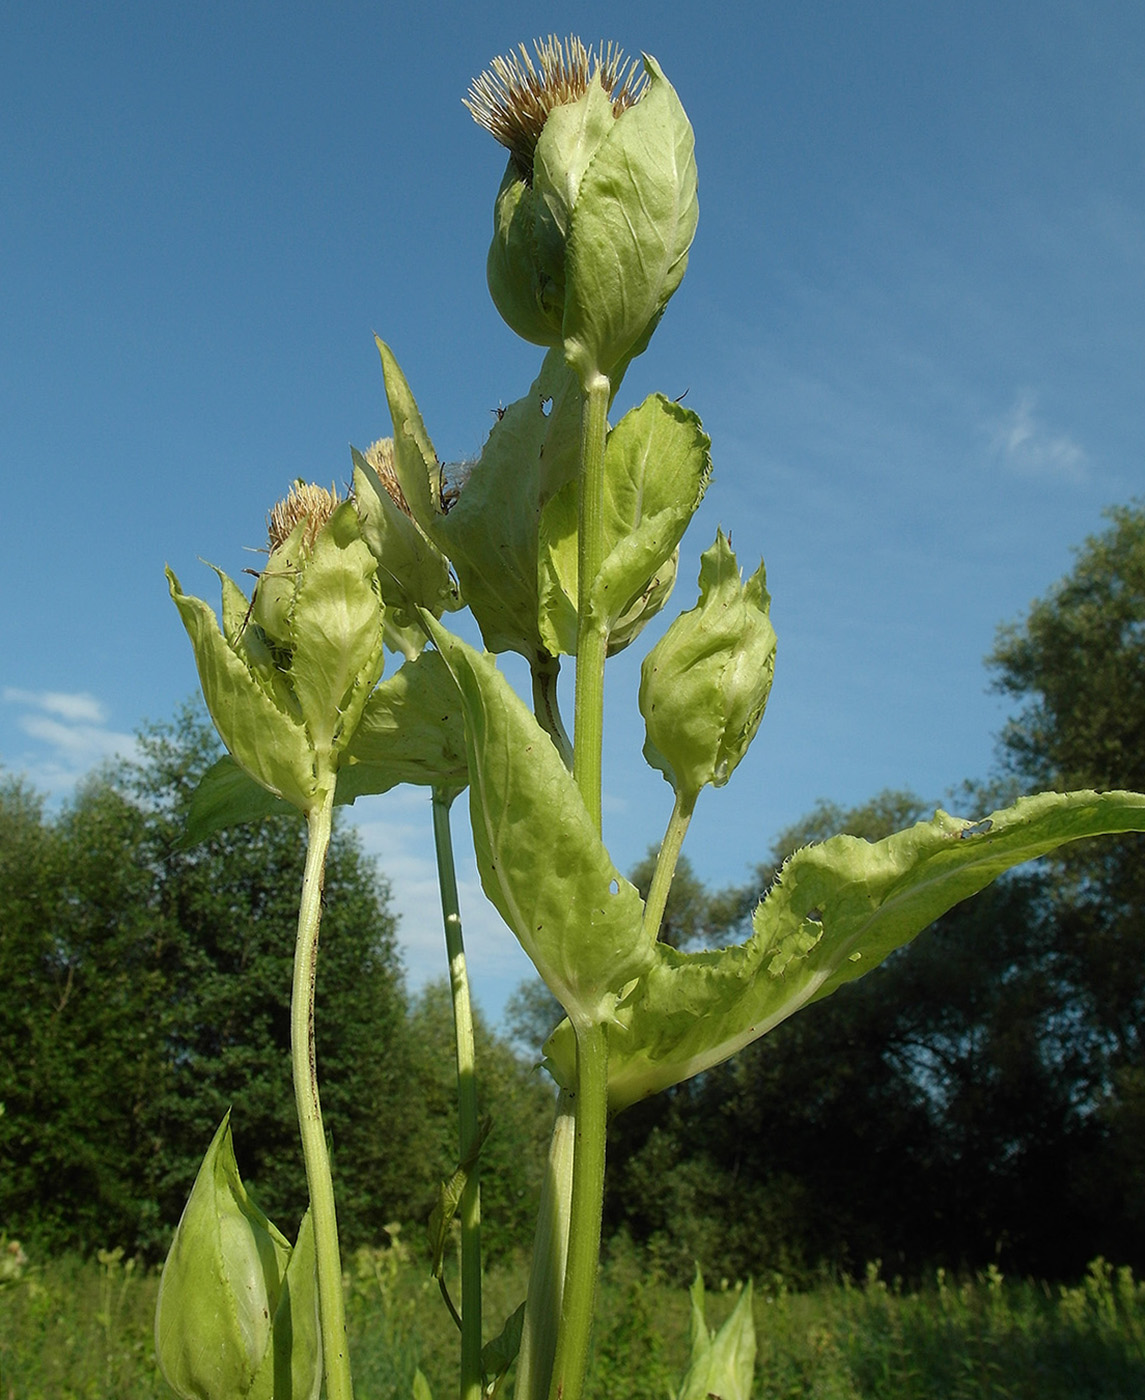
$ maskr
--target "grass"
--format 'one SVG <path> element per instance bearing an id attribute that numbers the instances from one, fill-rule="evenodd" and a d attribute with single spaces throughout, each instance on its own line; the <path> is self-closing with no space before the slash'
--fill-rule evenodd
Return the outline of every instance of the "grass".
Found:
<path id="1" fill-rule="evenodd" d="M 1098 1259 L 1082 1282 L 1069 1288 L 1005 1279 L 994 1269 L 967 1280 L 939 1276 L 919 1292 L 883 1279 L 874 1264 L 862 1281 L 827 1282 L 805 1292 L 790 1291 L 780 1277 L 757 1281 L 756 1321 L 759 1338 L 755 1400 L 1058 1400 L 1125 1400 L 1145 1394 L 1145 1284 Z M 119 1251 L 103 1251 L 93 1260 L 63 1258 L 0 1274 L 0 1400 L 167 1400 L 168 1392 L 154 1364 L 151 1335 L 158 1276 L 124 1259 Z M 410 1400 L 415 1369 L 422 1367 L 438 1400 L 452 1395 L 456 1336 L 434 1285 L 397 1232 L 390 1248 L 358 1252 L 349 1262 L 348 1304 L 357 1391 L 362 1400 Z M 680 1380 L 687 1358 L 688 1301 L 685 1291 L 647 1277 L 635 1252 L 618 1250 L 603 1271 L 588 1395 L 594 1400 L 666 1400 Z M 491 1334 L 522 1298 L 524 1268 L 493 1271 L 487 1283 L 487 1332 Z M 735 1291 L 716 1288 L 709 1295 L 709 1326 L 717 1326 L 733 1305 Z"/>

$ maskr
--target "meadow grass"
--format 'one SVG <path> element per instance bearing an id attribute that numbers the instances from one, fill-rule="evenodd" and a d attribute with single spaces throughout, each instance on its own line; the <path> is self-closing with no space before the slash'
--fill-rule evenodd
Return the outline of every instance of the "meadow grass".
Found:
<path id="1" fill-rule="evenodd" d="M 1133 1400 L 1145 1394 L 1145 1284 L 1098 1259 L 1080 1284 L 1060 1286 L 1005 1279 L 995 1269 L 964 1280 L 940 1274 L 924 1289 L 907 1290 L 872 1266 L 863 1280 L 824 1281 L 805 1291 L 791 1290 L 779 1276 L 757 1281 L 755 1315 L 759 1339 L 755 1400 L 1043 1400 Z M 106 1250 L 92 1260 L 67 1257 L 27 1266 L 19 1277 L 0 1284 L 0 1400 L 168 1400 L 169 1394 L 153 1361 L 152 1322 L 158 1275 Z M 359 1400 L 409 1400 L 415 1367 L 421 1366 L 439 1400 L 454 1393 L 455 1333 L 433 1282 L 397 1234 L 390 1248 L 361 1251 L 348 1261 L 348 1312 Z M 603 1270 L 588 1396 L 597 1400 L 666 1400 L 679 1383 L 688 1355 L 689 1304 L 685 1290 L 648 1277 L 633 1250 L 616 1250 Z M 494 1269 L 487 1280 L 487 1334 L 492 1334 L 523 1296 L 524 1266 Z M 733 1305 L 736 1290 L 714 1287 L 708 1295 L 709 1326 L 717 1326 Z"/>

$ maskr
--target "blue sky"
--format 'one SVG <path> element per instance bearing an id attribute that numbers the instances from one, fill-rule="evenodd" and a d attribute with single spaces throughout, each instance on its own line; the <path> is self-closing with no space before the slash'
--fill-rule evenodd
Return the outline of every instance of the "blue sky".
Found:
<path id="1" fill-rule="evenodd" d="M 987 774 L 1004 711 L 981 665 L 999 622 L 1015 619 L 1071 565 L 1071 549 L 1102 525 L 1101 509 L 1145 493 L 1145 94 L 1145 10 L 1137 0 L 713 5 L 266 3 L 40 3 L 0 17 L 0 463 L 4 605 L 0 619 L 0 762 L 59 798 L 102 755 L 127 750 L 141 721 L 168 718 L 196 686 L 191 653 L 161 578 L 168 561 L 189 589 L 215 599 L 206 558 L 238 576 L 263 538 L 265 512 L 295 477 L 346 480 L 350 452 L 389 430 L 373 332 L 394 347 L 443 459 L 475 455 L 499 405 L 525 392 L 539 357 L 501 324 L 484 287 L 484 262 L 503 154 L 460 106 L 469 82 L 495 54 L 550 31 L 608 38 L 658 57 L 695 125 L 702 214 L 688 273 L 648 353 L 629 370 L 620 408 L 658 388 L 697 410 L 712 438 L 716 478 L 685 543 L 673 609 L 693 605 L 699 554 L 722 523 L 747 569 L 765 557 L 779 646 L 774 696 L 754 748 L 725 790 L 704 795 L 685 851 L 711 885 L 743 880 L 778 832 L 823 797 L 857 804 L 884 787 L 909 787 L 937 803 L 955 783 Z M 405 790 L 354 812 L 395 887 L 413 984 L 442 968 L 425 793 Z M 625 870 L 661 835 L 671 794 L 640 757 L 636 646 L 613 664 L 606 737 L 606 841 Z M 461 867 L 478 997 L 492 1014 L 528 966 L 480 899 L 470 863 Z"/>

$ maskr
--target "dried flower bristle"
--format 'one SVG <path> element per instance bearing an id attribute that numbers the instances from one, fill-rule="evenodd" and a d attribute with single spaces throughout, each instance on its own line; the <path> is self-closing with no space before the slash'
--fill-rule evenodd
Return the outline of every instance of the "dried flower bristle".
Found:
<path id="1" fill-rule="evenodd" d="M 622 48 L 609 41 L 589 50 L 579 38 L 570 35 L 563 43 L 553 34 L 546 41 L 534 40 L 537 67 L 522 43 L 517 52 L 493 58 L 489 69 L 472 82 L 468 97 L 462 100 L 476 121 L 490 132 L 509 151 L 520 177 L 531 186 L 535 148 L 547 117 L 555 107 L 578 100 L 596 75 L 611 99 L 616 116 L 639 100 L 646 89 L 646 75 L 637 59 L 626 60 Z"/>
<path id="2" fill-rule="evenodd" d="M 334 484 L 329 489 L 297 479 L 292 486 L 287 497 L 274 506 L 268 517 L 268 541 L 271 552 L 281 546 L 303 519 L 308 522 L 303 537 L 304 549 L 311 549 L 319 533 L 341 502 Z"/>
<path id="3" fill-rule="evenodd" d="M 392 438 L 383 438 L 371 445 L 363 455 L 365 460 L 374 471 L 392 501 L 406 516 L 412 519 L 412 513 L 394 469 L 394 442 Z"/>

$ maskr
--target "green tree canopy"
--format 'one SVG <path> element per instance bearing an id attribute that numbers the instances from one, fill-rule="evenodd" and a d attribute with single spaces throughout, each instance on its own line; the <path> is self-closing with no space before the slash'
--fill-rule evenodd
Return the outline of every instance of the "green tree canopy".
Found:
<path id="1" fill-rule="evenodd" d="M 1017 701 L 1020 708 L 1001 734 L 1000 753 L 1005 771 L 1028 786 L 1142 789 L 1145 784 L 1145 505 L 1141 501 L 1108 510 L 1109 528 L 1082 544 L 1071 572 L 1031 606 L 1025 620 L 1001 628 L 989 661 L 997 689 Z M 1073 990 L 1071 1008 L 1078 1051 L 1085 1059 L 1086 1096 L 1104 1149 L 1091 1160 L 1091 1190 L 1110 1203 L 1140 1238 L 1145 1236 L 1145 1174 L 1140 1149 L 1145 1100 L 1145 838 L 1138 834 L 1066 848 L 1052 860 L 1053 919 L 1058 931 L 1057 955 Z"/>
<path id="2" fill-rule="evenodd" d="M 196 712 L 187 709 L 173 725 L 156 726 L 142 736 L 139 762 L 119 765 L 88 780 L 55 820 L 24 787 L 10 782 L 0 792 L 0 1051 L 0 1220 L 50 1247 L 120 1244 L 154 1253 L 165 1248 L 206 1145 L 227 1107 L 233 1105 L 236 1148 L 243 1171 L 267 1209 L 292 1234 L 306 1202 L 290 1081 L 288 1024 L 292 950 L 303 857 L 302 823 L 288 816 L 225 832 L 191 851 L 175 850 L 185 804 L 201 772 L 218 756 L 215 740 Z M 384 1222 L 412 1212 L 417 1196 L 405 1172 L 404 1149 L 415 1134 L 417 1109 L 406 1093 L 406 998 L 386 886 L 348 828 L 335 838 L 326 884 L 318 1048 L 348 1241 L 378 1238 Z"/>

